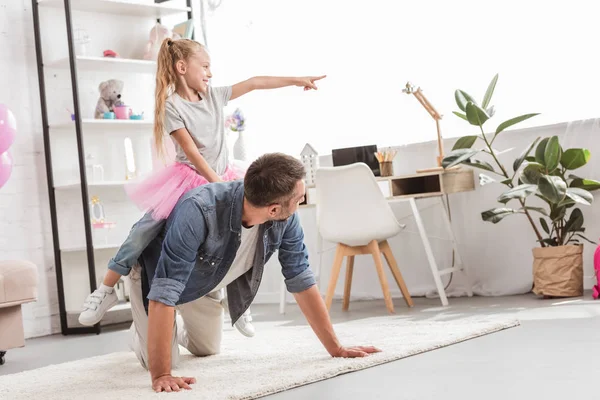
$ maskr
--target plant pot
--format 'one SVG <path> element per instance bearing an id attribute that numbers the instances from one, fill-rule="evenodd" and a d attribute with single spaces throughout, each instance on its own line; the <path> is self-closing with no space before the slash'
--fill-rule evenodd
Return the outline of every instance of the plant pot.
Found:
<path id="1" fill-rule="evenodd" d="M 583 295 L 583 245 L 568 245 L 564 246 L 537 248 L 533 249 L 533 279 L 534 285 L 533 292 L 538 295 L 557 297 L 577 297 Z"/>

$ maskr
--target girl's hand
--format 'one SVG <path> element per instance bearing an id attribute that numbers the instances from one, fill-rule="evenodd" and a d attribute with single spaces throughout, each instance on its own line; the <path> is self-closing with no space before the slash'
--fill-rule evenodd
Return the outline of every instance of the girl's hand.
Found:
<path id="1" fill-rule="evenodd" d="M 296 81 L 295 86 L 304 87 L 304 91 L 313 89 L 316 90 L 318 89 L 316 85 L 315 86 L 315 81 L 320 80 L 326 77 L 326 75 L 322 75 L 324 76 L 314 77 L 301 77 L 297 78 L 297 83 Z"/>

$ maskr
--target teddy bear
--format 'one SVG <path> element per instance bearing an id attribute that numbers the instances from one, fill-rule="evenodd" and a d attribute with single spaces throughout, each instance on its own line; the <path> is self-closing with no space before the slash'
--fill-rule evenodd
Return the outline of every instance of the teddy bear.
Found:
<path id="1" fill-rule="evenodd" d="M 145 53 L 143 58 L 146 60 L 151 60 L 156 61 L 160 47 L 165 39 L 168 38 L 176 40 L 182 37 L 165 26 L 157 22 L 151 30 L 149 36 L 149 40 L 146 45 Z"/>
<path id="2" fill-rule="evenodd" d="M 110 79 L 110 80 L 103 82 L 99 85 L 100 97 L 98 100 L 95 112 L 95 119 L 103 119 L 105 113 L 114 111 L 113 107 L 123 105 L 121 98 L 121 92 L 124 85 L 123 81 L 115 79 Z"/>

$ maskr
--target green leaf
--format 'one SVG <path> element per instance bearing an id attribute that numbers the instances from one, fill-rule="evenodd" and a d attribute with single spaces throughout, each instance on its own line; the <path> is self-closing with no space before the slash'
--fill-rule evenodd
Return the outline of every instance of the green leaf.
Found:
<path id="1" fill-rule="evenodd" d="M 453 150 L 460 149 L 471 148 L 476 141 L 478 137 L 477 135 L 472 135 L 474 136 L 465 136 L 458 139 L 452 149 Z"/>
<path id="2" fill-rule="evenodd" d="M 506 179 L 500 182 L 501 183 L 507 185 L 510 183 L 512 183 L 512 179 L 508 178 L 510 179 Z"/>
<path id="3" fill-rule="evenodd" d="M 562 207 L 556 207 L 551 210 L 550 217 L 553 222 L 555 222 L 560 220 L 564 218 L 566 214 L 566 208 L 561 206 Z"/>
<path id="4" fill-rule="evenodd" d="M 541 243 L 551 246 L 558 246 L 558 244 L 556 240 L 556 238 L 546 238 L 541 241 Z"/>
<path id="5" fill-rule="evenodd" d="M 540 218 L 540 223 L 544 231 L 548 234 L 550 234 L 550 230 L 546 220 L 544 218 Z"/>
<path id="6" fill-rule="evenodd" d="M 468 121 L 466 115 L 462 113 L 455 111 L 453 111 L 453 115 L 454 114 L 459 117 L 466 121 Z"/>
<path id="7" fill-rule="evenodd" d="M 486 112 L 481 107 L 476 104 L 472 102 L 468 102 L 466 106 L 466 113 L 467 119 L 471 125 L 482 126 L 489 118 Z"/>
<path id="8" fill-rule="evenodd" d="M 531 114 L 527 114 L 516 117 L 506 121 L 502 123 L 498 126 L 496 130 L 495 135 L 497 135 L 504 130 L 509 127 L 523 121 L 528 119 L 537 115 L 539 115 L 539 113 L 535 113 Z"/>
<path id="9" fill-rule="evenodd" d="M 523 208 L 529 211 L 535 211 L 545 216 L 549 216 L 545 208 L 537 207 L 526 206 Z M 521 211 L 524 209 L 522 208 L 519 210 Z"/>
<path id="10" fill-rule="evenodd" d="M 513 199 L 524 199 L 530 195 L 536 192 L 537 188 L 537 185 L 531 184 L 524 184 L 516 187 L 504 193 L 498 197 L 497 201 L 505 204 L 509 201 Z"/>
<path id="11" fill-rule="evenodd" d="M 442 164 L 443 168 L 449 168 L 456 165 L 468 160 L 473 156 L 479 152 L 479 150 L 469 149 L 458 149 L 454 150 L 442 160 Z"/>
<path id="12" fill-rule="evenodd" d="M 539 136 L 534 142 L 529 145 L 529 147 L 524 150 L 518 158 L 514 161 L 513 166 L 513 171 L 517 171 L 520 167 L 524 161 L 529 155 L 529 154 L 541 138 Z"/>
<path id="13" fill-rule="evenodd" d="M 493 166 L 488 163 L 488 162 L 481 160 L 471 160 L 470 162 L 466 161 L 462 164 L 477 168 L 483 169 L 488 171 L 495 172 Z"/>
<path id="14" fill-rule="evenodd" d="M 484 186 L 491 183 L 495 183 L 496 182 L 495 179 L 485 174 L 481 173 L 479 175 L 479 182 L 480 186 Z"/>
<path id="15" fill-rule="evenodd" d="M 576 178 L 571 182 L 570 187 L 580 188 L 589 191 L 593 191 L 599 189 L 600 189 L 600 182 L 598 181 L 587 179 Z"/>
<path id="16" fill-rule="evenodd" d="M 515 214 L 520 213 L 519 211 L 513 209 L 507 208 L 495 208 L 482 212 L 481 216 L 484 221 L 488 222 L 497 223 L 507 216 Z"/>
<path id="17" fill-rule="evenodd" d="M 586 205 L 591 205 L 594 199 L 593 195 L 587 191 L 583 189 L 579 188 L 567 188 L 566 192 L 566 196 L 578 203 Z"/>
<path id="18" fill-rule="evenodd" d="M 544 156 L 544 164 L 549 174 L 557 168 L 560 163 L 562 150 L 560 146 L 558 136 L 552 136 L 548 142 L 545 149 Z"/>
<path id="19" fill-rule="evenodd" d="M 591 156 L 590 150 L 584 149 L 567 149 L 563 154 L 561 158 L 561 164 L 565 169 L 570 170 L 574 170 L 583 166 L 587 164 Z"/>
<path id="20" fill-rule="evenodd" d="M 593 245 L 597 245 L 598 243 L 593 241 L 582 235 L 578 233 L 574 235 L 578 237 L 579 237 L 587 241 Z"/>
<path id="21" fill-rule="evenodd" d="M 542 175 L 539 180 L 538 187 L 542 195 L 552 203 L 557 204 L 561 202 L 564 198 L 566 194 L 567 187 L 565 182 L 559 177 L 554 176 Z"/>
<path id="22" fill-rule="evenodd" d="M 524 183 L 531 184 L 538 184 L 540 178 L 545 170 L 544 166 L 536 162 L 529 162 L 525 167 L 520 174 L 520 178 Z"/>
<path id="23" fill-rule="evenodd" d="M 536 162 L 541 163 L 539 164 L 545 165 L 544 157 L 546 146 L 550 138 L 543 138 L 539 143 L 537 147 L 535 152 L 535 156 Z"/>
<path id="24" fill-rule="evenodd" d="M 498 79 L 498 74 L 496 74 L 493 78 L 488 87 L 484 96 L 484 97 L 483 101 L 481 105 L 483 109 L 487 108 L 490 102 Z"/>
<path id="25" fill-rule="evenodd" d="M 533 156 L 527 156 L 525 159 L 525 161 L 532 162 L 536 162 L 536 158 Z"/>
<path id="26" fill-rule="evenodd" d="M 458 106 L 462 111 L 466 111 L 466 106 L 468 102 L 476 103 L 475 99 L 471 96 L 465 92 L 461 90 L 456 90 L 455 93 L 455 99 Z"/>
<path id="27" fill-rule="evenodd" d="M 582 228 L 584 221 L 583 214 L 579 208 L 575 208 L 571 213 L 569 219 L 564 227 L 564 232 L 573 232 L 577 231 Z"/>

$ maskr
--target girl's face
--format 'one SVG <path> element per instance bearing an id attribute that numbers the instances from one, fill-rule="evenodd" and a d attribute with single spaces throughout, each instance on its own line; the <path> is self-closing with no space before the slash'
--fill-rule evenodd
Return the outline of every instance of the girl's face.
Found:
<path id="1" fill-rule="evenodd" d="M 188 86 L 198 92 L 205 94 L 207 93 L 209 80 L 212 76 L 210 69 L 210 57 L 203 49 L 188 58 L 183 71 L 183 78 Z"/>

